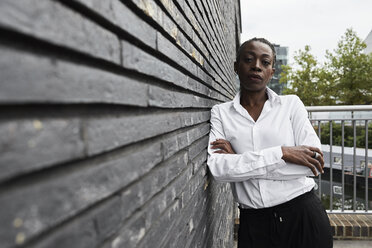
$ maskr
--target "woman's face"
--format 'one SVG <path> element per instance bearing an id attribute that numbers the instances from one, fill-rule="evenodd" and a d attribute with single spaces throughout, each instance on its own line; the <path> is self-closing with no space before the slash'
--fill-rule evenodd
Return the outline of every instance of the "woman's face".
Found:
<path id="1" fill-rule="evenodd" d="M 241 88 L 248 91 L 261 91 L 266 89 L 266 86 L 275 72 L 275 68 L 272 68 L 273 62 L 273 54 L 270 46 L 264 43 L 257 41 L 251 41 L 244 46 L 241 51 L 239 59 L 235 62 L 234 66 L 237 73 L 239 77 L 240 83 Z"/>

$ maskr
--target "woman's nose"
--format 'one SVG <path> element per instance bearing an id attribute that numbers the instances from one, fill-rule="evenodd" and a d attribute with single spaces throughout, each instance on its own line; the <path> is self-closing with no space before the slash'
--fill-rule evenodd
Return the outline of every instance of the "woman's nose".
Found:
<path id="1" fill-rule="evenodd" d="M 259 71 L 261 71 L 261 65 L 259 60 L 255 60 L 252 64 L 252 70 Z"/>

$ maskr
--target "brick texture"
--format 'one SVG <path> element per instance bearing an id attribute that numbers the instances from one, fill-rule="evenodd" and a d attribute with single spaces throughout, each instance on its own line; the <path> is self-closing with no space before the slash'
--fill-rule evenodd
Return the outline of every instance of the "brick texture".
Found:
<path id="1" fill-rule="evenodd" d="M 355 214 L 335 213 L 328 213 L 333 233 L 334 239 L 339 239 L 362 240 L 372 240 L 372 215 L 368 214 L 359 214 L 353 213 Z"/>
<path id="2" fill-rule="evenodd" d="M 20 247 L 45 248 L 54 247 L 99 248 L 136 247 L 140 248 L 167 247 L 211 247 L 216 248 L 233 247 L 235 209 L 229 185 L 215 182 L 206 167 L 210 112 L 212 106 L 232 99 L 236 92 L 233 65 L 237 48 L 236 41 L 240 39 L 240 8 L 238 0 L 104 0 L 0 0 L 0 185 L 0 243 L 2 248 Z M 371 235 L 371 229 L 366 219 L 355 229 L 346 228 L 334 231 L 361 237 Z"/>

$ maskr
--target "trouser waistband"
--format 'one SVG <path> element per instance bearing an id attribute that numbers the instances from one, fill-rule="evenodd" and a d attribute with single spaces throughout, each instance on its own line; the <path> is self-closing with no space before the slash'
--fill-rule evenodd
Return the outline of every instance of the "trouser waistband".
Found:
<path id="1" fill-rule="evenodd" d="M 272 212 L 275 211 L 285 210 L 286 209 L 291 208 L 304 200 L 313 196 L 317 197 L 316 196 L 314 192 L 314 189 L 312 189 L 312 190 L 301 195 L 296 197 L 289 201 L 272 207 L 257 209 L 244 209 L 240 207 L 239 206 L 240 212 L 241 213 L 248 214 L 256 214 L 254 215 L 261 214 L 267 214 Z"/>

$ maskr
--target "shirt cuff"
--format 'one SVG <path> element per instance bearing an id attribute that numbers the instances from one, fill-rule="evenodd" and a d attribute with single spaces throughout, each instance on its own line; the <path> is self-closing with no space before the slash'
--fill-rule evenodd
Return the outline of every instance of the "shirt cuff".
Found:
<path id="1" fill-rule="evenodd" d="M 285 163 L 284 160 L 282 160 L 283 153 L 282 152 L 281 146 L 277 146 L 265 149 L 264 148 L 263 155 L 264 163 L 268 165 L 273 164 L 275 164 L 283 162 Z"/>

